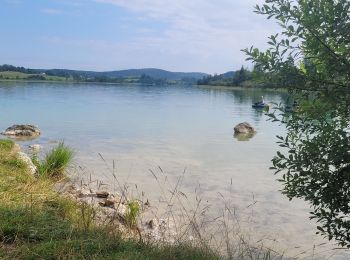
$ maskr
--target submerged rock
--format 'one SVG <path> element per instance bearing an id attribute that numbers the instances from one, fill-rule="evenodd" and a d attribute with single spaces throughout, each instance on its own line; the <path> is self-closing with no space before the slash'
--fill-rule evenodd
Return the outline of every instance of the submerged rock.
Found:
<path id="1" fill-rule="evenodd" d="M 37 127 L 33 125 L 14 125 L 10 127 L 9 127 L 3 132 L 0 134 L 12 137 L 16 137 L 23 138 L 23 137 L 32 138 L 38 137 L 41 133 L 38 127 Z"/>
<path id="2" fill-rule="evenodd" d="M 34 151 L 38 151 L 42 149 L 42 146 L 39 144 L 31 144 L 33 145 L 29 145 L 29 148 Z"/>
<path id="3" fill-rule="evenodd" d="M 241 123 L 235 126 L 234 129 L 235 134 L 252 134 L 256 133 L 255 129 L 248 123 L 246 122 L 242 122 L 244 123 Z"/>

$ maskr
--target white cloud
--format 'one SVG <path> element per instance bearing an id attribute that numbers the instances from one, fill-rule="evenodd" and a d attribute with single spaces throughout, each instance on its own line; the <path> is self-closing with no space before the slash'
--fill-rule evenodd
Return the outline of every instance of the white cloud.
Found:
<path id="1" fill-rule="evenodd" d="M 215 1 L 207 0 L 178 0 L 174 1 L 166 0 L 94 0 L 99 3 L 111 4 L 123 8 L 138 15 L 143 19 L 148 19 L 157 22 L 162 22 L 169 26 L 156 36 L 153 34 L 149 35 L 143 34 L 133 43 L 138 44 L 148 53 L 158 55 L 156 61 L 153 57 L 153 63 L 155 67 L 163 64 L 154 64 L 160 60 L 169 62 L 162 66 L 174 70 L 178 61 L 183 60 L 183 69 L 188 70 L 199 70 L 211 72 L 221 72 L 225 70 L 237 68 L 243 64 L 245 57 L 240 51 L 241 49 L 252 45 L 265 46 L 266 37 L 276 31 L 276 26 L 270 22 L 266 22 L 265 18 L 253 13 L 253 6 L 257 3 L 265 2 L 262 0 L 219 0 Z M 167 58 L 160 59 L 159 54 Z"/>

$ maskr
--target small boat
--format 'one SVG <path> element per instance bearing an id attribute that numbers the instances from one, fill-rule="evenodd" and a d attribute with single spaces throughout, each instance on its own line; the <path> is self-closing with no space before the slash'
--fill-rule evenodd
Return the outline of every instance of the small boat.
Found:
<path id="1" fill-rule="evenodd" d="M 262 108 L 268 107 L 268 104 L 260 102 L 256 102 L 258 103 L 254 103 L 252 106 L 252 108 L 259 108 L 264 109 Z"/>
<path id="2" fill-rule="evenodd" d="M 266 104 L 263 96 L 261 96 L 261 101 L 259 102 L 254 103 L 252 106 L 252 108 L 261 109 L 265 108 L 269 106 L 267 103 Z"/>

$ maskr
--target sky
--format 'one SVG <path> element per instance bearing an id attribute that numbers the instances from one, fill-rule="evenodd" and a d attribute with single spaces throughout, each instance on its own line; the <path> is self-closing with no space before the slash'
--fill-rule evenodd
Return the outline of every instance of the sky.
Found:
<path id="1" fill-rule="evenodd" d="M 242 65 L 251 66 L 245 60 L 245 56 L 240 50 L 253 45 L 260 48 L 266 48 L 267 37 L 277 32 L 278 28 L 275 22 L 253 12 L 255 5 L 264 0 L 0 0 L 0 64 L 8 64 L 33 68 L 60 68 L 86 70 L 105 71 L 135 68 L 159 68 L 173 71 L 219 73 L 239 69 Z"/>

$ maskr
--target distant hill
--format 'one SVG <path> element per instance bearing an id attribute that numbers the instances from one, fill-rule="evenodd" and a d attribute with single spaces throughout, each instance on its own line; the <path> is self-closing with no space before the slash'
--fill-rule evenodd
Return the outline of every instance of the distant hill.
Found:
<path id="1" fill-rule="evenodd" d="M 160 69 L 150 68 L 146 68 L 144 69 L 133 69 L 117 71 L 106 72 L 102 72 L 107 76 L 112 77 L 137 77 L 143 75 L 147 75 L 151 77 L 156 78 L 172 80 L 179 80 L 187 78 L 199 79 L 207 75 L 208 74 L 196 72 L 172 72 Z"/>
<path id="2" fill-rule="evenodd" d="M 64 69 L 33 69 L 37 73 L 45 73 L 52 76 L 69 76 L 78 75 L 84 78 L 94 78 L 98 77 L 117 78 L 137 77 L 138 78 L 144 75 L 152 77 L 152 78 L 168 80 L 173 80 L 192 79 L 197 80 L 203 78 L 209 74 L 197 72 L 172 72 L 160 69 L 152 68 L 146 68 L 144 69 L 133 69 L 114 71 L 99 72 L 91 71 L 70 70 Z"/>
<path id="3" fill-rule="evenodd" d="M 95 71 L 71 70 L 65 69 L 32 69 L 4 64 L 5 65 L 0 65 L 0 80 L 44 80 L 88 82 L 99 82 L 122 83 L 136 83 L 156 85 L 167 84 L 196 84 L 198 80 L 209 76 L 209 74 L 197 72 L 172 72 L 160 69 L 153 68 L 133 69 L 114 71 L 97 72 Z"/>

